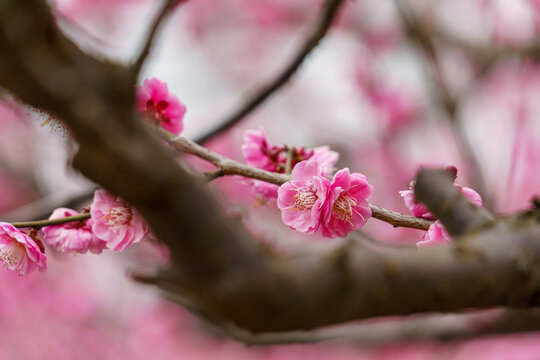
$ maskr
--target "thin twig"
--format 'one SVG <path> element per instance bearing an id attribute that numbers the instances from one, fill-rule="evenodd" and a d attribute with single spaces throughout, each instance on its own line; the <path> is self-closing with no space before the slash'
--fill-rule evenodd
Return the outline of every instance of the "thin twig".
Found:
<path id="1" fill-rule="evenodd" d="M 217 126 L 196 139 L 195 142 L 199 144 L 203 144 L 217 135 L 228 129 L 241 120 L 254 109 L 261 104 L 273 93 L 286 83 L 298 69 L 308 55 L 318 44 L 327 32 L 343 0 L 326 0 L 320 12 L 319 20 L 312 33 L 306 40 L 292 60 L 278 76 L 263 86 L 250 98 L 235 111 L 224 119 L 217 122 Z"/>
<path id="2" fill-rule="evenodd" d="M 157 33 L 165 18 L 170 12 L 175 5 L 180 2 L 177 0 L 164 0 L 161 8 L 156 16 L 153 21 L 149 29 L 145 39 L 144 44 L 136 60 L 133 64 L 131 69 L 134 77 L 136 78 L 140 72 L 144 63 L 149 55 L 153 45 Z"/>
<path id="3" fill-rule="evenodd" d="M 225 175 L 221 169 L 217 169 L 217 170 L 211 172 L 207 172 L 204 174 L 207 182 L 211 182 L 216 179 Z"/>
<path id="4" fill-rule="evenodd" d="M 11 223 L 14 227 L 19 228 L 25 228 L 30 227 L 38 229 L 42 227 L 54 225 L 64 224 L 65 223 L 79 221 L 84 220 L 90 218 L 90 213 L 84 213 L 79 215 L 64 217 L 64 218 L 45 220 L 30 221 L 22 222 L 15 222 Z"/>
<path id="5" fill-rule="evenodd" d="M 173 147 L 182 152 L 191 154 L 210 162 L 219 168 L 220 171 L 219 176 L 230 175 L 238 175 L 280 185 L 290 180 L 290 175 L 271 172 L 244 164 L 231 159 L 211 151 L 204 147 L 184 137 L 174 135 L 162 128 L 150 125 L 157 133 Z M 370 204 L 372 212 L 372 217 L 390 224 L 396 227 L 405 227 L 423 230 L 427 230 L 432 223 L 432 221 L 402 214 Z"/>

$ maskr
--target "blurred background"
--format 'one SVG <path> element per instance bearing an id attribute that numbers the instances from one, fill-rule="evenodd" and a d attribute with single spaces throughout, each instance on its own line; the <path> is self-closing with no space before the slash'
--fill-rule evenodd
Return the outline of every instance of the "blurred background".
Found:
<path id="1" fill-rule="evenodd" d="M 539 43 L 540 0 L 415 0 L 394 2 L 389 0 L 346 0 L 325 39 L 307 58 L 292 80 L 233 128 L 205 144 L 213 150 L 243 162 L 240 149 L 244 131 L 263 126 L 272 143 L 311 147 L 327 145 L 341 154 L 338 165 L 366 175 L 376 191 L 372 203 L 395 211 L 408 212 L 397 191 L 407 189 L 419 166 L 453 165 L 458 168 L 457 182 L 480 191 L 489 210 L 502 215 L 527 208 L 540 189 L 539 101 L 540 90 Z M 393 344 L 369 347 L 351 342 L 330 341 L 322 344 L 251 347 L 212 334 L 184 309 L 163 299 L 157 289 L 132 281 L 131 273 L 150 272 L 166 262 L 165 250 L 148 241 L 121 253 L 67 255 L 47 250 L 49 271 L 22 278 L 2 269 L 0 275 L 4 290 L 0 294 L 0 359 L 442 359 L 538 359 L 540 334 L 503 336 L 448 343 Z M 179 5 L 163 27 L 139 80 L 157 76 L 188 107 L 183 135 L 193 139 L 205 133 L 286 66 L 318 20 L 322 0 L 190 0 Z M 88 204 L 94 186 L 69 167 L 76 145 L 65 129 L 38 111 L 4 98 L 0 103 L 0 216 L 5 222 L 46 217 L 54 207 L 67 204 L 80 209 Z M 50 2 L 61 29 L 93 56 L 123 63 L 131 62 L 160 3 L 155 0 L 55 0 Z M 278 251 L 289 252 L 322 249 L 342 245 L 343 239 L 326 240 L 296 233 L 283 224 L 274 203 L 262 204 L 241 178 L 220 178 L 209 185 L 227 213 L 240 217 L 248 228 Z M 373 219 L 362 229 L 366 236 L 386 244 L 411 245 L 421 239 L 422 231 L 396 228 Z M 197 159 L 185 158 L 194 171 L 210 168 Z"/>

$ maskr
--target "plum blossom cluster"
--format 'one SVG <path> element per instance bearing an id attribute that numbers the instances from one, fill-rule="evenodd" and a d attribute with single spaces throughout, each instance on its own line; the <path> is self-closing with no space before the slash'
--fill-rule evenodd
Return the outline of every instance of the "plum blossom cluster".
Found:
<path id="1" fill-rule="evenodd" d="M 91 217 L 80 221 L 44 227 L 42 231 L 45 242 L 61 252 L 70 252 L 85 253 L 89 251 L 96 254 L 100 253 L 105 249 L 116 251 L 124 250 L 133 244 L 141 241 L 147 236 L 149 231 L 148 227 L 138 212 L 120 198 L 109 193 L 99 188 L 94 194 L 93 202 L 89 210 Z M 56 219 L 79 214 L 74 210 L 61 208 L 54 211 L 49 219 Z"/>
<path id="2" fill-rule="evenodd" d="M 332 174 L 335 165 L 339 158 L 339 154 L 335 151 L 331 151 L 328 146 L 324 146 L 311 149 L 307 149 L 303 147 L 289 147 L 285 145 L 271 145 L 262 127 L 258 129 L 246 131 L 244 135 L 244 142 L 242 146 L 242 151 L 248 165 L 272 172 L 281 173 L 285 173 L 287 169 L 287 161 L 289 160 L 292 170 L 301 162 L 307 160 L 315 160 L 318 164 L 323 176 L 327 177 Z M 251 180 L 250 184 L 255 189 L 256 193 L 266 200 L 272 200 L 276 198 L 278 193 L 278 186 L 257 180 Z M 290 160 L 287 158 L 291 156 Z"/>
<path id="3" fill-rule="evenodd" d="M 79 253 L 83 254 L 89 252 L 99 254 L 105 249 L 116 251 L 124 250 L 149 236 L 149 229 L 139 213 L 120 198 L 109 193 L 104 190 L 97 190 L 94 195 L 93 202 L 89 210 L 90 218 L 68 222 L 62 224 L 45 226 L 41 231 L 42 239 L 57 251 L 69 253 Z M 7 223 L 0 223 L 0 260 L 6 269 L 17 272 L 22 276 L 36 269 L 43 271 L 47 268 L 44 248 L 37 236 L 37 231 L 30 231 L 28 234 Z M 77 211 L 66 208 L 58 208 L 50 216 L 50 220 L 59 219 L 79 215 Z"/>
<path id="4" fill-rule="evenodd" d="M 413 187 L 415 182 L 411 182 L 409 189 L 399 192 L 407 207 L 414 216 L 436 221 L 432 224 L 422 238 L 416 245 L 419 247 L 427 247 L 437 245 L 449 244 L 452 241 L 450 236 L 440 221 L 435 218 L 424 204 L 416 202 Z M 481 196 L 474 190 L 470 188 L 462 186 L 458 184 L 453 184 L 475 207 L 482 207 L 483 204 Z M 455 180 L 457 176 L 457 170 L 454 166 L 449 166 L 445 169 L 452 174 Z"/>
<path id="5" fill-rule="evenodd" d="M 145 79 L 142 86 L 137 86 L 136 91 L 137 109 L 141 112 L 145 114 L 146 118 L 151 122 L 156 123 L 168 131 L 176 135 L 180 134 L 183 129 L 183 118 L 186 112 L 186 106 L 180 102 L 176 96 L 168 91 L 167 84 L 155 78 Z"/>
<path id="6" fill-rule="evenodd" d="M 57 251 L 72 253 L 90 253 L 99 254 L 105 249 L 116 251 L 122 251 L 146 238 L 149 234 L 149 228 L 136 210 L 118 197 L 112 195 L 103 190 L 97 190 L 94 195 L 93 202 L 89 210 L 91 217 L 82 220 L 69 222 L 58 225 L 50 225 L 42 228 L 41 233 L 43 240 Z M 137 110 L 144 114 L 148 121 L 157 124 L 177 136 L 183 129 L 183 118 L 186 112 L 186 108 L 175 95 L 169 92 L 166 83 L 154 78 L 144 80 L 143 85 L 136 88 L 136 98 Z M 46 270 L 46 257 L 44 248 L 37 236 L 37 231 L 24 232 L 7 223 L 0 223 L 0 261 L 6 269 L 17 272 L 24 275 L 36 269 Z M 66 208 L 58 208 L 50 216 L 50 220 L 59 219 L 79 215 L 77 211 Z"/>
<path id="7" fill-rule="evenodd" d="M 367 201 L 373 195 L 373 187 L 369 185 L 366 177 L 358 173 L 350 173 L 348 168 L 340 170 L 330 180 L 324 176 L 325 172 L 317 161 L 313 159 L 300 162 L 293 170 L 291 176 L 291 181 L 285 183 L 279 188 L 277 203 L 284 223 L 293 229 L 305 233 L 313 233 L 319 230 L 325 238 L 344 237 L 350 232 L 358 229 L 364 225 L 371 215 L 371 210 Z"/>

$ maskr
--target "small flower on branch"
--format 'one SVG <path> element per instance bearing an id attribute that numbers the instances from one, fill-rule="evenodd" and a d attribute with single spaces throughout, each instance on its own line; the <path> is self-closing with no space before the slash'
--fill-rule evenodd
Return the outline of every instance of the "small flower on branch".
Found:
<path id="1" fill-rule="evenodd" d="M 248 165 L 272 172 L 281 173 L 286 173 L 288 163 L 293 170 L 296 165 L 305 160 L 316 160 L 319 166 L 319 170 L 324 177 L 328 177 L 332 174 L 335 165 L 339 157 L 338 153 L 330 150 L 329 146 L 323 146 L 311 149 L 307 149 L 304 147 L 289 147 L 285 145 L 271 145 L 262 127 L 258 129 L 246 131 L 244 135 L 244 143 L 242 146 L 242 151 Z M 251 184 L 257 193 L 265 199 L 275 199 L 278 195 L 278 186 L 257 180 L 250 180 Z M 288 156 L 292 156 L 291 160 Z"/>
<path id="2" fill-rule="evenodd" d="M 133 244 L 141 241 L 148 235 L 149 230 L 147 225 L 141 216 L 134 208 L 127 204 L 120 198 L 100 189 L 95 191 L 93 202 L 90 209 L 91 217 L 93 221 L 92 230 L 97 237 L 105 242 L 108 249 L 116 251 L 121 251 L 129 247 Z"/>
<path id="3" fill-rule="evenodd" d="M 21 276 L 31 272 L 37 269 L 44 272 L 47 268 L 46 261 L 46 256 L 41 250 L 37 243 L 29 236 L 8 223 L 0 222 L 0 260 L 6 269 L 17 272 Z"/>
<path id="4" fill-rule="evenodd" d="M 186 112 L 186 107 L 178 99 L 175 95 L 169 92 L 166 83 L 154 78 L 144 80 L 143 86 L 138 86 L 136 90 L 137 109 L 146 115 L 147 119 L 158 124 L 168 131 L 176 135 L 180 134 L 183 128 L 183 118 Z"/>
<path id="5" fill-rule="evenodd" d="M 85 253 L 88 251 L 99 255 L 106 246 L 106 242 L 98 238 L 92 231 L 93 220 L 90 218 L 72 222 L 68 222 L 64 224 L 47 226 L 42 229 L 43 237 L 46 243 L 52 246 L 57 250 L 63 252 L 72 252 Z M 79 215 L 77 211 L 66 208 L 58 208 L 53 212 L 49 218 L 50 220 L 63 218 L 65 217 Z"/>
<path id="6" fill-rule="evenodd" d="M 371 215 L 371 210 L 367 201 L 373 195 L 373 187 L 369 185 L 365 176 L 358 173 L 352 173 L 346 168 L 337 172 L 334 178 L 330 181 L 324 177 L 319 165 L 315 160 L 302 161 L 293 169 L 291 181 L 284 184 L 279 188 L 277 204 L 281 211 L 283 222 L 299 232 L 312 233 L 320 229 L 323 236 L 329 238 L 344 237 L 349 233 L 362 227 Z"/>
<path id="7" fill-rule="evenodd" d="M 328 197 L 324 207 L 323 214 L 324 220 L 321 227 L 323 236 L 329 238 L 340 237 L 344 237 L 349 233 L 362 227 L 371 216 L 372 212 L 367 201 L 373 194 L 373 188 L 368 182 L 365 175 L 358 173 L 350 173 L 349 169 L 345 168 L 337 172 L 334 176 L 330 184 L 328 191 Z"/>
<path id="8" fill-rule="evenodd" d="M 316 161 L 303 161 L 294 168 L 291 175 L 292 179 L 279 187 L 278 193 L 277 206 L 281 211 L 282 221 L 293 229 L 305 233 L 312 233 L 318 230 L 322 217 L 322 210 L 326 200 L 329 184 L 329 180 L 320 175 L 320 170 Z"/>
<path id="9" fill-rule="evenodd" d="M 439 220 L 437 220 L 432 224 L 423 236 L 421 240 L 416 243 L 417 247 L 421 248 L 423 247 L 427 247 L 439 245 L 447 245 L 451 243 L 451 238 L 447 231 Z"/>
<path id="10" fill-rule="evenodd" d="M 422 238 L 416 245 L 419 247 L 425 247 L 434 245 L 447 244 L 451 243 L 451 238 L 441 222 L 437 220 L 432 224 Z M 411 180 L 410 189 L 399 192 L 409 210 L 414 216 L 432 220 L 436 220 L 434 216 L 424 204 L 416 202 L 414 191 L 414 181 Z M 480 208 L 483 204 L 481 196 L 473 189 L 453 183 L 454 185 L 469 201 L 473 205 Z M 453 166 L 449 166 L 445 169 L 454 177 L 454 182 L 457 177 L 457 169 Z"/>

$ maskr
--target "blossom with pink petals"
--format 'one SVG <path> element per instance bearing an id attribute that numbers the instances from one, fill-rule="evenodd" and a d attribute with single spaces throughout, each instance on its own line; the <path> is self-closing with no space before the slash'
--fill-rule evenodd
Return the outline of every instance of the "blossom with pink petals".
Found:
<path id="1" fill-rule="evenodd" d="M 468 201 L 475 206 L 479 208 L 483 206 L 483 202 L 481 197 L 480 194 L 471 188 L 463 186 L 456 184 L 453 185 L 458 188 Z"/>
<path id="2" fill-rule="evenodd" d="M 258 129 L 246 131 L 244 135 L 244 143 L 242 146 L 242 151 L 248 165 L 273 172 L 281 173 L 285 173 L 286 169 L 287 159 L 289 153 L 288 147 L 284 145 L 276 146 L 271 145 L 262 127 Z M 318 168 L 322 177 L 327 177 L 331 175 L 338 160 L 339 156 L 338 152 L 333 151 L 327 146 L 323 146 L 311 149 L 307 149 L 303 147 L 292 147 L 292 151 L 291 168 L 294 169 L 297 164 L 306 160 L 315 160 L 318 164 Z M 256 193 L 264 199 L 271 199 L 276 197 L 278 193 L 278 186 L 260 181 L 256 180 L 252 180 L 251 182 Z"/>
<path id="3" fill-rule="evenodd" d="M 420 248 L 440 245 L 446 245 L 450 244 L 451 240 L 450 236 L 446 230 L 441 222 L 438 220 L 432 224 L 423 236 L 421 240 L 415 244 Z"/>
<path id="4" fill-rule="evenodd" d="M 137 106 L 140 111 L 145 113 L 150 120 L 158 122 L 163 128 L 176 135 L 177 135 L 183 130 L 183 118 L 186 112 L 186 107 L 178 99 L 175 95 L 169 92 L 166 84 L 156 78 L 151 78 L 144 81 L 142 86 L 138 86 L 136 92 Z"/>
<path id="5" fill-rule="evenodd" d="M 97 237 L 106 242 L 106 247 L 111 250 L 118 251 L 124 250 L 133 244 L 142 241 L 148 233 L 149 229 L 140 214 L 132 207 L 127 204 L 120 198 L 100 189 L 95 191 L 93 202 L 90 209 L 91 216 L 93 221 L 92 230 Z"/>
<path id="6" fill-rule="evenodd" d="M 277 154 L 284 149 L 276 147 L 272 147 L 269 142 L 263 128 L 261 127 L 256 130 L 247 130 L 244 134 L 244 142 L 241 148 L 247 164 L 251 166 L 273 172 L 276 171 L 276 167 L 275 163 L 277 160 Z"/>
<path id="7" fill-rule="evenodd" d="M 42 253 L 37 243 L 29 236 L 8 223 L 0 222 L 0 260 L 5 268 L 9 270 L 18 272 L 21 276 L 31 272 L 36 269 L 43 271 L 47 270 L 46 259 L 46 255 Z"/>
<path id="8" fill-rule="evenodd" d="M 319 169 L 322 176 L 327 177 L 331 177 L 335 165 L 339 159 L 339 155 L 336 151 L 331 151 L 328 146 L 322 146 L 312 149 L 312 155 L 308 159 L 316 161 L 319 165 Z"/>
<path id="9" fill-rule="evenodd" d="M 430 213 L 428 209 L 425 205 L 421 203 L 417 203 L 415 198 L 414 191 L 412 187 L 408 190 L 399 191 L 399 193 L 403 199 L 406 206 L 412 214 L 413 216 L 428 219 L 434 219 L 434 216 Z"/>
<path id="10" fill-rule="evenodd" d="M 329 238 L 340 237 L 345 237 L 348 233 L 358 229 L 364 225 L 372 213 L 367 200 L 370 199 L 373 193 L 373 187 L 369 185 L 367 179 L 363 174 L 357 173 L 350 173 L 349 169 L 345 168 L 337 172 L 334 176 L 329 186 L 327 199 L 324 205 L 323 212 L 323 218 L 321 225 L 322 235 Z"/>
<path id="11" fill-rule="evenodd" d="M 320 170 L 316 161 L 301 161 L 293 170 L 291 176 L 291 180 L 279 187 L 278 194 L 277 205 L 281 212 L 282 221 L 293 229 L 305 233 L 312 233 L 318 230 L 321 221 L 322 209 L 327 197 L 327 192 L 330 182 L 325 178 L 320 175 Z"/>
<path id="12" fill-rule="evenodd" d="M 281 173 L 285 173 L 288 154 L 288 147 L 284 145 L 276 146 L 271 145 L 262 127 L 258 129 L 246 131 L 244 135 L 244 143 L 242 146 L 242 151 L 248 165 L 273 172 Z M 303 147 L 292 147 L 292 156 L 291 167 L 294 168 L 296 164 L 304 160 L 315 159 L 319 164 L 319 168 L 324 176 L 329 176 L 332 172 L 335 165 L 339 157 L 338 153 L 330 150 L 329 146 L 323 146 L 312 149 L 307 149 Z"/>
<path id="13" fill-rule="evenodd" d="M 43 237 L 46 243 L 52 246 L 57 250 L 63 252 L 71 252 L 86 253 L 88 250 L 95 254 L 100 254 L 106 247 L 106 242 L 98 238 L 92 231 L 93 220 L 90 218 L 79 221 L 56 225 L 47 226 L 42 229 Z M 71 216 L 80 215 L 77 211 L 67 208 L 59 208 L 54 210 L 49 219 L 58 219 Z"/>

